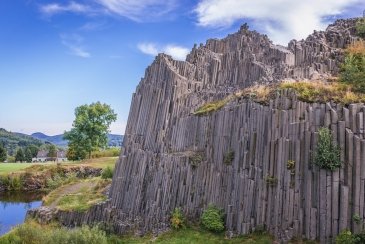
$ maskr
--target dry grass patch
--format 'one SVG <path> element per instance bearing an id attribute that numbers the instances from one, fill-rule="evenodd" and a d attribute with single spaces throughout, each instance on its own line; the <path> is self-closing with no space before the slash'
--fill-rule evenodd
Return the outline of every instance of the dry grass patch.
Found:
<path id="1" fill-rule="evenodd" d="M 365 55 L 365 41 L 361 40 L 360 40 L 351 44 L 345 49 L 345 53 L 349 54 L 358 55 Z"/>
<path id="2" fill-rule="evenodd" d="M 341 104 L 347 105 L 353 103 L 361 103 L 365 102 L 365 94 L 358 92 L 353 91 L 353 85 L 336 82 L 307 82 L 303 81 L 301 82 L 283 83 L 279 84 L 279 89 L 292 89 L 296 91 L 299 99 L 306 102 L 312 102 L 325 103 L 331 101 Z"/>
<path id="3" fill-rule="evenodd" d="M 275 98 L 275 96 L 277 89 L 277 85 L 253 85 L 255 86 L 248 87 L 239 92 L 234 95 L 237 97 L 242 97 L 251 99 L 256 102 L 259 103 L 263 104 L 267 104 L 269 100 Z"/>
<path id="4" fill-rule="evenodd" d="M 206 115 L 213 112 L 217 111 L 225 106 L 232 98 L 232 96 L 229 96 L 225 98 L 224 99 L 211 102 L 205 104 L 198 108 L 193 114 L 196 115 L 201 116 Z"/>

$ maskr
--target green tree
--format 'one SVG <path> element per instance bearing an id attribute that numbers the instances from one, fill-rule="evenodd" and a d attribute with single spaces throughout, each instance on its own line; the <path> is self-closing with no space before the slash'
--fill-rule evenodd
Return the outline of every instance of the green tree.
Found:
<path id="1" fill-rule="evenodd" d="M 51 146 L 50 144 L 48 148 L 48 152 L 47 156 L 51 158 L 56 158 L 57 156 L 57 149 L 55 145 L 51 144 Z"/>
<path id="2" fill-rule="evenodd" d="M 107 146 L 109 127 L 112 122 L 116 121 L 117 116 L 114 112 L 109 105 L 98 102 L 88 105 L 84 105 L 80 106 L 75 109 L 75 119 L 73 123 L 73 127 L 69 132 L 65 132 L 64 139 L 69 140 L 69 146 L 68 155 L 72 156 L 71 160 L 75 160 L 84 159 L 87 155 L 91 158 L 91 152 L 98 149 L 104 148 Z"/>
<path id="3" fill-rule="evenodd" d="M 22 149 L 20 148 L 18 148 L 18 149 L 15 156 L 15 161 L 18 162 L 23 162 L 24 160 L 24 153 Z"/>
<path id="4" fill-rule="evenodd" d="M 32 158 L 36 157 L 39 150 L 39 147 L 35 145 L 29 145 L 28 147 L 27 145 L 27 150 L 28 148 L 31 152 Z"/>
<path id="5" fill-rule="evenodd" d="M 27 147 L 24 151 L 24 161 L 25 161 L 29 163 L 30 162 L 32 162 L 32 151 Z"/>
<path id="6" fill-rule="evenodd" d="M 0 144 L 0 162 L 5 162 L 7 158 L 7 152 L 3 145 Z"/>

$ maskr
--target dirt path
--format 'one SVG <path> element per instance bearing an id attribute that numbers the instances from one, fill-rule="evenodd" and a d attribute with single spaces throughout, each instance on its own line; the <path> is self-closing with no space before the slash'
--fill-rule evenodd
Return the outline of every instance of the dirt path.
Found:
<path id="1" fill-rule="evenodd" d="M 85 182 L 80 182 L 70 185 L 63 186 L 57 190 L 57 193 L 55 193 L 55 198 L 49 206 L 49 207 L 53 208 L 57 206 L 60 200 L 63 196 L 74 194 L 78 192 L 83 188 L 92 188 L 96 186 L 96 182 L 84 181 Z"/>

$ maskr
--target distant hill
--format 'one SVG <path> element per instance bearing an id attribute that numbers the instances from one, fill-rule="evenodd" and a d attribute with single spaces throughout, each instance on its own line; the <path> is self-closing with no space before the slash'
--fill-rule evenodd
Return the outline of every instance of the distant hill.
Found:
<path id="1" fill-rule="evenodd" d="M 36 133 L 31 134 L 31 137 L 44 141 L 47 141 L 58 146 L 62 147 L 66 147 L 68 144 L 67 140 L 64 140 L 63 138 L 63 134 L 51 136 L 49 136 L 40 132 L 36 132 Z"/>
<path id="2" fill-rule="evenodd" d="M 24 148 L 30 145 L 35 145 L 39 147 L 40 146 L 45 144 L 46 142 L 33 137 L 25 134 L 19 133 L 9 132 L 2 128 L 0 128 L 0 144 L 3 144 L 6 148 L 8 152 L 9 155 L 14 155 L 18 147 Z"/>
<path id="3" fill-rule="evenodd" d="M 67 140 L 64 140 L 63 138 L 63 134 L 56 135 L 52 136 L 49 136 L 40 132 L 37 132 L 30 135 L 34 138 L 44 141 L 46 141 L 61 147 L 66 147 L 68 144 Z M 114 146 L 118 147 L 122 145 L 123 137 L 122 135 L 110 134 L 108 134 L 108 146 Z"/>

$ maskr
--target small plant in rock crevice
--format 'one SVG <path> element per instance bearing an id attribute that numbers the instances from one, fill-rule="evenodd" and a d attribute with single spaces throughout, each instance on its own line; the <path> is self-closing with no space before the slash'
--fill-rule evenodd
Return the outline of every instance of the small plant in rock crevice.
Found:
<path id="1" fill-rule="evenodd" d="M 271 187 L 277 186 L 278 182 L 278 179 L 274 176 L 267 175 L 265 179 L 266 183 L 268 186 L 273 186 Z"/>
<path id="2" fill-rule="evenodd" d="M 233 161 L 235 156 L 235 152 L 231 150 L 229 150 L 224 156 L 223 162 L 225 163 L 223 164 L 230 165 L 231 165 Z"/>
<path id="3" fill-rule="evenodd" d="M 171 224 L 171 225 L 174 229 L 178 229 L 186 227 L 185 226 L 185 219 L 181 208 L 175 208 L 173 212 L 172 211 L 172 216 L 170 220 Z"/>
<path id="4" fill-rule="evenodd" d="M 356 224 L 360 224 L 361 222 L 361 218 L 358 214 L 354 214 L 352 218 L 353 220 Z"/>
<path id="5" fill-rule="evenodd" d="M 194 154 L 189 157 L 189 161 L 192 167 L 194 168 L 198 167 L 200 163 L 204 161 L 204 153 L 202 152 L 195 152 Z"/>
<path id="6" fill-rule="evenodd" d="M 333 140 L 331 132 L 328 128 L 323 127 L 319 129 L 318 134 L 318 142 L 316 151 L 314 159 L 314 163 L 321 168 L 333 171 L 341 167 L 340 154 L 340 148 L 336 145 L 333 142 Z"/>

